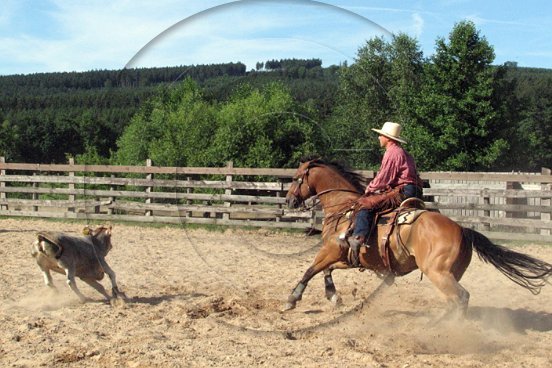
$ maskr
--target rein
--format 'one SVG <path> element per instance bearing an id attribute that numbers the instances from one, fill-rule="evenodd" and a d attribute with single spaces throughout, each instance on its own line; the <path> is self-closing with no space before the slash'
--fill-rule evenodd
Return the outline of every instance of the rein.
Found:
<path id="1" fill-rule="evenodd" d="M 337 191 L 344 192 L 348 192 L 352 193 L 361 194 L 356 190 L 336 188 L 327 189 L 322 191 L 318 193 L 314 193 L 308 182 L 309 173 L 309 169 L 316 166 L 308 166 L 304 171 L 301 176 L 294 180 L 299 184 L 293 193 L 296 198 L 300 198 L 303 206 L 303 211 L 310 210 L 317 205 L 316 200 L 323 195 L 328 193 Z M 306 184 L 308 190 L 313 199 L 313 204 L 309 206 L 305 206 L 305 201 L 300 194 L 300 190 L 303 183 Z"/>
<path id="2" fill-rule="evenodd" d="M 316 194 L 312 197 L 313 204 L 309 206 L 305 206 L 304 205 L 303 210 L 309 210 L 315 207 L 318 203 L 315 203 L 321 196 L 328 193 L 337 191 L 338 192 L 347 192 L 360 194 L 355 190 L 346 189 L 332 188 L 333 189 L 328 189 Z M 332 207 L 338 206 L 341 204 L 337 204 L 339 205 L 335 205 Z M 303 199 L 303 201 L 303 206 L 305 203 Z"/>

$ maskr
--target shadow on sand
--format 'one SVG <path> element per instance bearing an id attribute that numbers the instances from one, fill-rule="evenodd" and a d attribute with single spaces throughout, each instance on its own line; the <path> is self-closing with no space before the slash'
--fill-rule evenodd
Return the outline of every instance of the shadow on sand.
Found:
<path id="1" fill-rule="evenodd" d="M 166 295 L 156 296 L 134 297 L 128 298 L 127 302 L 130 303 L 146 304 L 153 305 L 157 305 L 163 302 L 175 300 L 179 299 L 182 300 L 188 300 L 200 297 L 207 297 L 207 294 L 197 293 L 193 293 L 189 294 L 185 293 L 181 293 L 177 294 Z"/>
<path id="2" fill-rule="evenodd" d="M 539 312 L 522 309 L 498 308 L 494 307 L 474 307 L 468 307 L 467 319 L 474 321 L 481 322 L 483 326 L 502 332 L 512 331 L 513 330 L 519 333 L 525 333 L 529 330 L 544 332 L 552 331 L 552 314 L 545 312 Z"/>

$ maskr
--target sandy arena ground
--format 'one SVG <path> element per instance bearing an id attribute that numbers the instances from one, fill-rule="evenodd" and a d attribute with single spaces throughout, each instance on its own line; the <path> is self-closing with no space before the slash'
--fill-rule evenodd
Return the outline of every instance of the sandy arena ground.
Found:
<path id="1" fill-rule="evenodd" d="M 280 367 L 552 367 L 552 285 L 547 285 L 537 297 L 513 283 L 491 266 L 483 263 L 475 256 L 462 281 L 471 294 L 471 302 L 466 321 L 433 325 L 429 323 L 441 313 L 445 303 L 426 277 L 421 280 L 419 270 L 397 280 L 394 285 L 382 290 L 380 281 L 373 273 L 350 270 L 334 272 L 334 280 L 345 305 L 335 309 L 324 297 L 323 278 L 318 274 L 311 282 L 296 310 L 280 313 L 288 294 L 313 259 L 320 238 L 262 230 L 254 231 L 237 230 L 213 231 L 179 228 L 114 225 L 113 248 L 107 259 L 117 274 L 120 287 L 130 299 L 127 304 L 111 306 L 95 291 L 78 279 L 81 292 L 95 301 L 82 305 L 65 284 L 63 275 L 53 275 L 60 292 L 56 295 L 44 286 L 41 274 L 29 251 L 37 231 L 48 230 L 79 234 L 84 224 L 31 220 L 1 219 L 0 224 L 0 292 L 2 300 L 0 308 L 0 367 L 234 367 L 257 366 Z M 552 246 L 527 245 L 516 249 L 552 263 Z M 101 282 L 107 287 L 109 282 L 107 277 Z"/>

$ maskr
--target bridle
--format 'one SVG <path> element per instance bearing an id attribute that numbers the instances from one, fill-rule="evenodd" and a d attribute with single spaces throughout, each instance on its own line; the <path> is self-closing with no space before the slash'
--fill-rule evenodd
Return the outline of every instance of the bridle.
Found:
<path id="1" fill-rule="evenodd" d="M 305 199 L 301 195 L 301 186 L 302 186 L 304 182 L 307 186 L 308 192 L 308 196 L 307 198 L 312 196 L 316 194 L 312 189 L 309 184 L 308 181 L 308 177 L 310 166 L 303 171 L 303 173 L 299 176 L 301 177 L 293 178 L 293 181 L 297 183 L 298 184 L 294 192 L 291 194 L 298 199 L 304 204 Z"/>
<path id="2" fill-rule="evenodd" d="M 355 190 L 337 188 L 327 189 L 318 193 L 314 192 L 308 183 L 308 179 L 309 169 L 317 166 L 311 164 L 305 169 L 301 175 L 292 179 L 294 182 L 298 183 L 297 187 L 292 194 L 296 199 L 298 199 L 303 207 L 303 210 L 309 210 L 313 208 L 317 205 L 316 200 L 323 195 L 332 192 L 337 191 L 357 193 L 359 192 Z M 305 199 L 301 194 L 301 187 L 303 184 L 307 184 L 308 194 L 306 198 L 313 197 L 313 203 L 310 207 L 305 206 Z"/>

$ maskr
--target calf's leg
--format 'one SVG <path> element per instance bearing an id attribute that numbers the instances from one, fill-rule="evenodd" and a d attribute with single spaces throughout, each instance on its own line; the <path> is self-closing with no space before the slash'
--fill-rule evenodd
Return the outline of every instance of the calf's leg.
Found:
<path id="1" fill-rule="evenodd" d="M 69 286 L 74 293 L 78 296 L 82 303 L 86 303 L 87 299 L 80 291 L 77 287 L 76 285 L 75 278 L 75 270 L 72 268 L 65 268 L 66 277 L 66 281 Z"/>
<path id="2" fill-rule="evenodd" d="M 125 293 L 120 291 L 117 285 L 116 281 L 116 277 L 115 273 L 110 267 L 105 260 L 106 259 L 99 259 L 101 265 L 104 271 L 109 277 L 111 282 L 112 288 L 112 294 L 113 298 L 115 298 L 122 297 L 125 301 L 127 298 L 125 294 Z"/>
<path id="3" fill-rule="evenodd" d="M 97 291 L 105 297 L 108 301 L 110 300 L 110 296 L 109 295 L 105 289 L 102 284 L 101 284 L 97 281 L 91 278 L 81 278 L 81 279 Z"/>
<path id="4" fill-rule="evenodd" d="M 57 292 L 57 289 L 53 282 L 53 280 L 49 269 L 40 267 L 43 273 L 43 274 L 45 285 L 49 287 L 51 289 Z"/>

